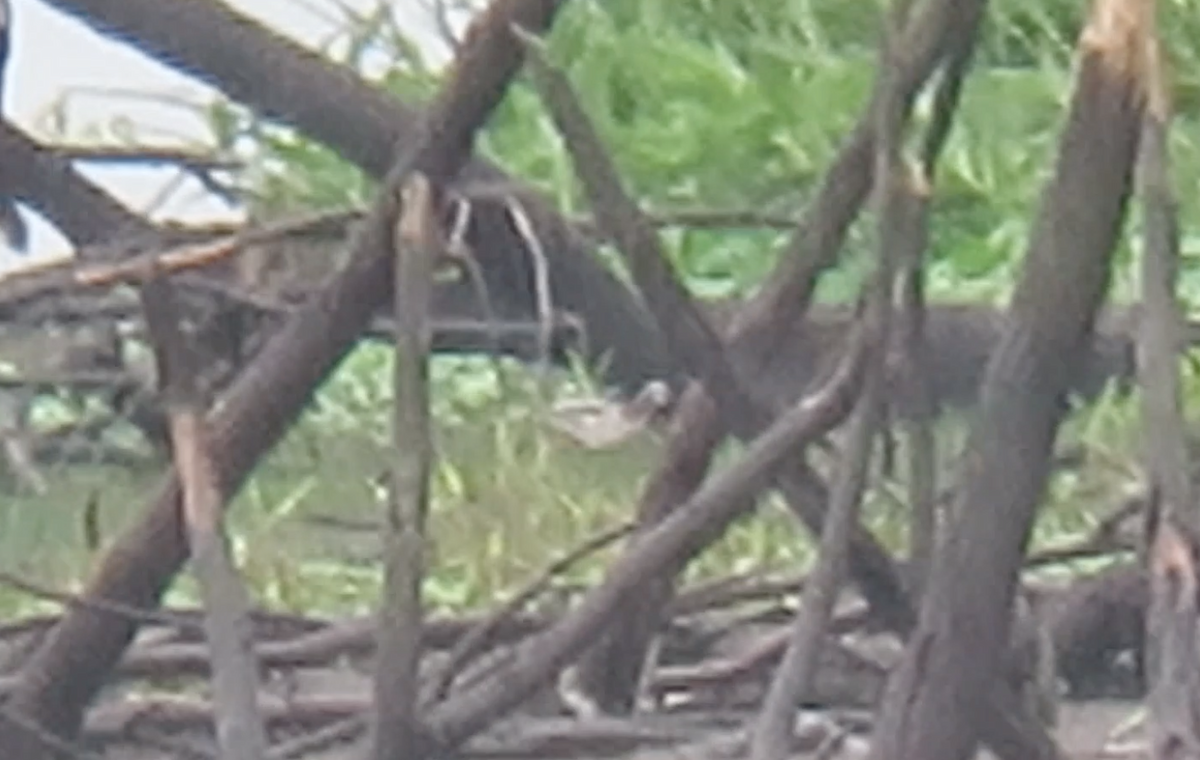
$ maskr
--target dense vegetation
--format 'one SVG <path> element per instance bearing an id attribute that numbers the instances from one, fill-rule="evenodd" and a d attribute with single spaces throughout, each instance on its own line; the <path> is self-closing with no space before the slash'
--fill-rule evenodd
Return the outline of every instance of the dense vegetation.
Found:
<path id="1" fill-rule="evenodd" d="M 874 74 L 879 4 L 834 0 L 607 0 L 574 0 L 556 26 L 552 46 L 600 127 L 632 191 L 651 211 L 752 209 L 782 216 L 796 216 L 861 107 Z M 427 590 L 433 603 L 450 607 L 480 605 L 524 578 L 568 546 L 629 516 L 657 444 L 649 435 L 616 452 L 577 450 L 543 425 L 547 396 L 523 368 L 508 367 L 504 383 L 481 361 L 439 359 L 434 376 L 439 447 L 433 525 L 437 562 Z M 1031 213 L 1049 168 L 1071 75 L 1072 49 L 1084 7 L 1068 0 L 996 0 L 937 185 L 929 286 L 932 299 L 1004 301 L 1027 240 Z M 233 514 L 238 556 L 258 597 L 270 606 L 329 612 L 366 609 L 375 598 L 377 544 L 372 532 L 313 526 L 305 516 L 373 519 L 388 453 L 389 355 L 379 347 L 357 351 L 321 393 L 319 402 L 245 490 Z M 0 551 L 21 569 L 57 585 L 81 577 L 88 564 L 77 511 L 94 490 L 99 495 L 102 527 L 109 539 L 142 504 L 141 495 L 158 475 L 73 469 L 45 498 L 8 501 L 0 509 Z M 272 214 L 364 203 L 372 185 L 329 151 L 285 130 L 259 123 L 241 108 L 217 102 L 208 113 L 215 143 L 253 159 L 241 184 L 257 214 Z M 1106 399 L 1074 419 L 1067 436 L 1086 439 L 1098 461 L 1083 474 L 1060 476 L 1039 533 L 1040 541 L 1085 529 L 1109 503 L 1114 487 L 1137 476 L 1133 404 Z M 568 161 L 535 92 L 518 84 L 491 124 L 478 149 L 549 194 L 568 213 L 585 214 Z M 1172 148 L 1182 201 L 1184 257 L 1200 253 L 1194 178 L 1200 175 L 1200 1 L 1163 2 L 1179 115 Z M 665 229 L 669 251 L 692 289 L 705 296 L 748 292 L 770 271 L 784 233 L 770 230 L 704 231 Z M 807 538 L 780 509 L 769 508 L 739 525 L 692 572 L 699 574 L 768 568 L 791 571 L 808 556 Z M 407 100 L 428 96 L 438 79 L 409 39 L 380 16 L 346 20 L 346 35 L 328 53 L 356 67 L 369 55 L 391 61 L 380 83 Z M 821 298 L 842 300 L 856 290 L 865 237 L 854 234 L 843 267 L 822 282 Z M 891 543 L 902 545 L 904 513 L 890 492 L 879 492 L 869 502 L 868 519 Z M 1129 250 L 1124 250 L 1112 297 L 1132 299 L 1138 286 Z M 1184 297 L 1200 297 L 1200 266 L 1188 257 L 1183 271 Z M 557 377 L 553 394 L 586 393 L 585 376 Z M 577 581 L 591 580 L 604 557 L 577 570 Z M 190 579 L 183 579 L 176 593 L 191 596 Z M 954 440 L 960 431 L 952 421 L 943 433 Z"/>

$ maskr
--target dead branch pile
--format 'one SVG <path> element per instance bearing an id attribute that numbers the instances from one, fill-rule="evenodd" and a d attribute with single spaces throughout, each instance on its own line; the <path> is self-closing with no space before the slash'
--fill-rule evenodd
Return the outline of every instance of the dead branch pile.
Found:
<path id="1" fill-rule="evenodd" d="M 1076 743 L 1059 680 L 1077 695 L 1125 687 L 1149 692 L 1148 752 L 1196 757 L 1195 522 L 1176 358 L 1187 337 L 1174 300 L 1178 239 L 1164 140 L 1170 115 L 1151 0 L 1094 0 L 1078 45 L 1078 64 L 1053 174 L 1044 191 L 1015 292 L 1007 312 L 949 319 L 924 303 L 922 277 L 938 163 L 968 72 L 987 0 L 893 0 L 870 99 L 758 295 L 723 318 L 695 301 L 663 255 L 656 225 L 629 196 L 592 122 L 544 45 L 562 0 L 495 0 L 474 22 L 436 99 L 419 112 L 212 1 L 54 0 L 54 4 L 337 150 L 381 182 L 370 208 L 242 230 L 200 231 L 152 224 L 79 175 L 70 152 L 44 147 L 9 124 L 0 125 L 0 197 L 22 201 L 52 221 L 77 247 L 73 259 L 0 281 L 0 315 L 24 322 L 134 323 L 152 352 L 151 381 L 130 376 L 122 360 L 92 382 L 152 399 L 156 420 L 144 426 L 172 463 L 141 518 L 106 551 L 79 596 L 56 594 L 9 575 L 4 580 L 65 603 L 64 614 L 7 627 L 0 752 L 4 757 L 303 757 L 352 750 L 376 758 L 618 756 L 968 758 L 983 744 L 1000 758 L 1054 758 L 1100 750 Z M 610 379 L 630 392 L 659 380 L 674 390 L 664 456 L 641 496 L 632 530 L 601 582 L 554 610 L 529 605 L 554 571 L 481 620 L 427 618 L 423 601 L 429 480 L 429 354 L 436 346 L 547 358 L 581 336 L 585 352 L 615 346 Z M 394 467 L 381 525 L 384 591 L 375 616 L 347 622 L 256 614 L 229 556 L 224 507 L 350 349 L 373 327 L 395 348 Z M 1086 542 L 1039 558 L 1024 555 L 1054 460 L 1055 439 L 1074 392 L 1093 393 L 1111 376 L 1137 382 L 1143 393 L 1149 489 Z M 594 217 L 586 232 L 470 154 L 476 137 L 518 72 L 525 69 L 565 142 Z M 736 579 L 716 587 L 675 591 L 679 572 L 771 489 L 820 542 L 819 560 L 803 580 Z M 913 554 L 901 562 L 858 519 L 880 440 L 896 417 L 909 444 Z M 858 302 L 833 334 L 811 303 L 819 276 L 836 265 L 847 230 L 868 207 L 875 228 L 875 263 Z M 1100 313 L 1131 197 L 1140 192 L 1147 219 L 1143 307 L 1128 314 Z M 344 241 L 337 266 L 319 266 L 315 283 L 281 279 L 249 250 L 330 230 Z M 940 485 L 932 472 L 929 427 L 938 408 L 953 401 L 976 408 L 957 478 Z M 1131 549 L 1137 555 L 1069 588 L 1032 587 L 1021 579 L 1028 562 Z M 201 588 L 201 611 L 159 611 L 162 594 L 189 560 Z M 636 298 L 588 252 L 594 237 L 612 242 L 632 275 Z M 977 350 L 970 373 L 942 373 L 937 352 L 954 339 Z M 710 474 L 713 451 L 731 435 L 746 445 L 732 465 Z M 932 88 L 935 113 L 922 132 L 910 122 L 914 100 Z M 808 449 L 838 431 L 832 467 L 818 468 Z M 207 678 L 202 697 L 165 684 Z M 463 271 L 455 287 L 434 284 L 441 267 Z M 1143 530 L 1129 541 L 1113 526 L 1132 516 Z M 476 319 L 471 338 L 454 335 L 453 318 Z M 137 679 L 154 685 L 135 698 L 122 688 Z"/>

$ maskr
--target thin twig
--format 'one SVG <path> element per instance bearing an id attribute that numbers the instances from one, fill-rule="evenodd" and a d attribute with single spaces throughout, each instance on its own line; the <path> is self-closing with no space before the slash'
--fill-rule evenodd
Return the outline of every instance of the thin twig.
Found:
<path id="1" fill-rule="evenodd" d="M 316 731 L 299 736 L 276 745 L 266 753 L 266 760 L 290 760 L 315 754 L 333 745 L 346 743 L 361 734 L 368 726 L 368 720 L 363 716 L 356 715 L 340 719 Z"/>
<path id="2" fill-rule="evenodd" d="M 84 597 L 48 588 L 7 571 L 0 571 L 0 585 L 5 585 L 35 597 L 59 603 L 67 607 L 77 607 L 91 611 L 119 616 L 144 625 L 159 625 L 194 635 L 203 635 L 203 627 L 195 621 L 166 612 L 132 607 L 100 598 Z"/>
<path id="3" fill-rule="evenodd" d="M 908 446 L 908 492 L 911 513 L 909 551 L 910 579 L 913 598 L 918 600 L 937 544 L 940 526 L 937 472 L 938 450 L 932 423 L 937 412 L 929 378 L 930 350 L 925 329 L 925 284 L 924 251 L 922 246 L 913 258 L 900 262 L 899 283 L 899 319 L 903 334 L 905 371 L 903 377 L 917 413 L 903 424 Z M 961 96 L 963 83 L 972 63 L 976 47 L 976 37 L 972 35 L 952 35 L 948 41 L 933 102 L 933 113 L 923 141 L 918 176 L 927 193 L 935 178 L 938 161 L 948 139 Z"/>
<path id="4" fill-rule="evenodd" d="M 789 231 L 795 228 L 797 220 L 785 215 L 735 209 L 687 209 L 669 211 L 651 212 L 646 215 L 650 224 L 657 228 L 671 228 L 675 227 L 699 230 L 766 230 L 778 232 Z M 581 233 L 592 239 L 603 240 L 606 235 L 592 216 L 582 216 L 574 218 L 574 223 Z"/>
<path id="5" fill-rule="evenodd" d="M 633 523 L 624 523 L 592 536 L 570 551 L 553 561 L 524 587 L 457 641 L 435 679 L 431 691 L 431 700 L 441 701 L 445 698 L 455 678 L 472 658 L 486 647 L 499 625 L 518 612 L 549 587 L 554 578 L 564 573 L 573 565 L 630 533 L 635 527 Z"/>
<path id="6" fill-rule="evenodd" d="M 670 350 L 684 366 L 712 392 L 724 416 L 766 422 L 772 417 L 753 403 L 724 355 L 722 344 L 664 254 L 661 242 L 636 203 L 627 195 L 613 161 L 564 72 L 549 62 L 543 41 L 520 29 L 513 30 L 526 47 L 529 74 L 563 139 L 600 227 L 613 239 L 655 321 L 666 336 Z"/>
<path id="7" fill-rule="evenodd" d="M 472 210 L 472 201 L 467 197 L 459 196 L 453 198 L 454 216 L 452 225 L 446 236 L 446 250 L 444 255 L 459 266 L 461 271 L 466 273 L 473 288 L 476 300 L 487 324 L 488 336 L 492 349 L 488 354 L 495 378 L 503 394 L 507 391 L 506 377 L 500 356 L 499 322 L 486 278 L 473 249 L 465 240 L 470 225 Z"/>
<path id="8" fill-rule="evenodd" d="M 115 264 L 83 266 L 76 271 L 74 278 L 79 285 L 96 286 L 142 282 L 162 274 L 214 264 L 247 248 L 286 237 L 303 234 L 311 229 L 329 224 L 330 220 L 343 218 L 347 212 L 337 211 L 314 214 L 264 225 L 212 241 L 178 246 L 125 260 Z"/>
<path id="9" fill-rule="evenodd" d="M 512 196 L 506 203 L 509 219 L 523 242 L 533 265 L 534 275 L 534 290 L 537 320 L 539 327 L 538 354 L 539 371 L 543 373 L 548 369 L 550 354 L 551 328 L 554 308 L 554 304 L 549 275 L 550 269 L 545 252 L 525 209 L 516 196 Z"/>
<path id="10" fill-rule="evenodd" d="M 1062 562 L 1111 554 L 1122 551 L 1132 551 L 1136 549 L 1132 541 L 1122 543 L 1121 530 L 1128 520 L 1142 511 L 1146 501 L 1141 498 L 1130 498 L 1121 503 L 1116 509 L 1101 518 L 1096 525 L 1087 535 L 1062 546 L 1048 547 L 1030 555 L 1024 565 L 1027 570 Z"/>
<path id="11" fill-rule="evenodd" d="M 668 569 L 683 549 L 704 533 L 721 530 L 739 515 L 748 496 L 767 484 L 781 462 L 843 420 L 857 396 L 864 354 L 861 330 L 853 331 L 844 357 L 826 384 L 788 409 L 759 437 L 748 446 L 745 456 L 705 483 L 684 505 L 633 541 L 601 583 L 550 630 L 517 648 L 514 656 L 489 679 L 430 710 L 427 720 L 430 730 L 448 744 L 456 744 L 479 730 L 498 712 L 521 701 L 597 638 L 603 622 L 621 602 L 652 578 Z"/>
<path id="12" fill-rule="evenodd" d="M 49 752 L 51 757 L 61 758 L 65 760 L 102 760 L 101 756 L 88 751 L 84 748 L 63 739 L 44 729 L 35 722 L 8 710 L 0 709 L 0 725 L 6 722 L 10 723 L 18 731 L 30 738 Z"/>
<path id="13" fill-rule="evenodd" d="M 83 146 L 59 144 L 46 147 L 63 158 L 84 162 L 122 165 L 133 164 L 166 164 L 175 165 L 191 171 L 236 171 L 244 168 L 244 161 L 209 153 L 179 149 L 132 146 Z"/>

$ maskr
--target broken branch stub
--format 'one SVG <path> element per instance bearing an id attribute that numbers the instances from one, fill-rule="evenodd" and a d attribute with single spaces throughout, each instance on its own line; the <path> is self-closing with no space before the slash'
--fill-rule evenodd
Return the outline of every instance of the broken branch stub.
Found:
<path id="1" fill-rule="evenodd" d="M 969 435 L 955 506 L 957 518 L 934 560 L 917 630 L 910 639 L 903 661 L 890 678 L 874 739 L 871 757 L 922 760 L 959 760 L 970 756 L 1001 693 L 999 675 L 1008 658 L 1010 613 L 1015 585 L 1032 523 L 1044 492 L 1055 435 L 1065 412 L 1069 381 L 1082 357 L 1110 277 L 1112 255 L 1125 218 L 1146 95 L 1145 49 L 1152 37 L 1152 3 L 1142 0 L 1097 0 L 1080 41 L 1081 60 L 1052 179 L 1043 196 L 1022 270 L 1010 307 L 1011 320 L 1001 343 L 989 361 L 981 403 Z"/>

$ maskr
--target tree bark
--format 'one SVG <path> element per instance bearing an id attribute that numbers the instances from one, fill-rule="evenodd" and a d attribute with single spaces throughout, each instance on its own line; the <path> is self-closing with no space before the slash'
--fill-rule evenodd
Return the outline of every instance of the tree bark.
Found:
<path id="1" fill-rule="evenodd" d="M 974 753 L 983 719 L 1006 658 L 1013 594 L 1032 523 L 1046 483 L 1053 443 L 1064 412 L 1068 383 L 1079 362 L 1109 282 L 1112 253 L 1125 217 L 1144 104 L 1143 62 L 1153 4 L 1098 0 L 1081 42 L 1082 59 L 1075 92 L 1060 145 L 1056 172 L 1039 210 L 1025 264 L 1010 307 L 1011 323 L 987 370 L 980 408 L 967 444 L 951 532 L 935 560 L 918 627 L 887 689 L 871 757 L 906 760 L 965 760 Z"/>

